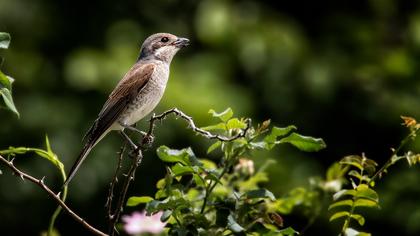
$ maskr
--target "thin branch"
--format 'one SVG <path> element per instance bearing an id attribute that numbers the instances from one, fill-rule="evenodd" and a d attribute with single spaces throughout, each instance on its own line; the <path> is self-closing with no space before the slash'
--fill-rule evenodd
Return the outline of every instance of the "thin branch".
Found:
<path id="1" fill-rule="evenodd" d="M 89 224 L 83 219 L 75 213 L 60 199 L 59 194 L 56 195 L 49 187 L 45 185 L 44 180 L 44 178 L 40 179 L 38 179 L 30 175 L 23 172 L 13 165 L 13 162 L 11 161 L 6 160 L 3 156 L 0 155 L 0 161 L 4 163 L 18 176 L 23 179 L 26 179 L 34 183 L 44 190 L 71 216 L 77 221 L 83 225 L 88 230 L 96 235 L 106 236 L 108 235 L 104 233 Z"/>
<path id="2" fill-rule="evenodd" d="M 394 149 L 391 156 L 381 168 L 377 171 L 375 173 L 370 179 L 368 183 L 367 184 L 369 185 L 379 177 L 379 179 L 382 175 L 387 169 L 389 167 L 394 164 L 394 156 L 398 155 L 398 154 L 401 150 L 409 141 L 413 139 L 420 133 L 420 129 L 416 129 L 416 130 L 410 132 L 401 142 L 397 149 Z"/>
<path id="3" fill-rule="evenodd" d="M 112 208 L 112 203 L 114 196 L 114 189 L 118 182 L 118 176 L 121 170 L 122 166 L 122 162 L 126 146 L 126 144 L 124 144 L 121 148 L 118 156 L 118 160 L 117 167 L 116 169 L 110 185 L 109 191 L 105 207 L 107 211 L 107 218 L 109 222 L 110 227 L 108 232 L 111 233 L 114 229 L 115 225 L 114 224 L 114 216 Z"/>
<path id="4" fill-rule="evenodd" d="M 142 148 L 140 147 L 133 152 L 135 152 L 135 156 L 133 156 L 133 161 L 128 172 L 127 171 L 126 177 L 121 190 L 115 209 L 114 214 L 113 212 L 112 217 L 110 220 L 110 226 L 109 230 L 110 230 L 109 234 L 112 236 L 115 235 L 116 230 L 115 226 L 123 210 L 123 207 L 129 187 L 131 182 L 134 181 L 136 169 L 140 164 L 142 160 L 143 157 L 142 152 Z"/>
<path id="5" fill-rule="evenodd" d="M 166 111 L 159 115 L 153 115 L 150 120 L 148 135 L 152 135 L 155 127 L 155 123 L 156 121 L 160 121 L 166 118 L 168 115 L 173 114 L 184 119 L 189 125 L 189 129 L 190 128 L 195 132 L 200 134 L 205 137 L 209 139 L 216 139 L 220 141 L 229 142 L 234 140 L 245 136 L 247 132 L 250 127 L 251 120 L 249 119 L 246 120 L 247 126 L 235 135 L 230 137 L 222 136 L 224 135 L 214 134 L 210 133 L 210 132 L 197 127 L 194 122 L 192 118 L 176 108 L 174 108 L 167 111 Z"/>

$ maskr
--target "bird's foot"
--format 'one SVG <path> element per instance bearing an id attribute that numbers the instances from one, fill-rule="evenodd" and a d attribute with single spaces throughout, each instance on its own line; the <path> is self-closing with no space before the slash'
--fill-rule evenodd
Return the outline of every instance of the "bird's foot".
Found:
<path id="1" fill-rule="evenodd" d="M 145 135 L 144 135 L 141 141 L 141 146 L 145 147 L 146 148 L 152 147 L 150 146 L 153 144 L 154 140 L 154 136 L 151 134 L 147 134 Z"/>

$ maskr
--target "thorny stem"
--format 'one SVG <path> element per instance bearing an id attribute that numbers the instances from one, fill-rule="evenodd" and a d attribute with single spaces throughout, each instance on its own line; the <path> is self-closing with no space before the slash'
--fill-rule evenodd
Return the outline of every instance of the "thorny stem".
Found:
<path id="1" fill-rule="evenodd" d="M 209 139 L 216 139 L 220 141 L 229 142 L 234 140 L 245 136 L 247 132 L 250 127 L 250 124 L 251 120 L 249 119 L 246 120 L 247 126 L 242 130 L 235 135 L 230 137 L 228 137 L 221 135 L 217 134 L 213 134 L 208 131 L 198 128 L 195 124 L 192 118 L 176 108 L 174 108 L 167 111 L 166 111 L 159 115 L 153 115 L 150 120 L 148 135 L 150 135 L 153 133 L 155 125 L 155 121 L 159 121 L 163 120 L 167 116 L 172 113 L 182 118 L 189 124 L 189 128 L 190 128 L 195 132 Z"/>
<path id="2" fill-rule="evenodd" d="M 111 234 L 114 230 L 115 227 L 114 222 L 115 214 L 113 214 L 112 209 L 112 203 L 114 195 L 114 189 L 116 185 L 118 182 L 118 176 L 122 167 L 122 162 L 124 153 L 126 146 L 126 142 L 121 148 L 118 156 L 118 160 L 117 167 L 111 182 L 107 199 L 105 206 L 107 210 L 107 218 L 109 222 L 109 228 L 108 232 Z"/>
<path id="3" fill-rule="evenodd" d="M 54 225 L 56 220 L 58 216 L 62 210 L 62 206 L 58 206 L 56 210 L 54 212 L 50 220 L 50 222 L 48 230 L 48 236 L 49 236 L 53 235 Z M 61 197 L 62 202 L 64 202 L 66 201 L 68 188 L 66 185 L 63 189 L 63 191 Z M 60 173 L 64 183 L 65 179 L 66 181 L 66 174 L 64 170 L 64 168 L 60 168 Z"/>
<path id="4" fill-rule="evenodd" d="M 38 179 L 30 175 L 23 172 L 16 167 L 14 165 L 12 161 L 7 161 L 4 157 L 0 155 L 0 161 L 7 165 L 16 175 L 23 179 L 26 179 L 34 183 L 48 193 L 48 195 L 52 197 L 65 211 L 77 221 L 83 225 L 88 230 L 96 235 L 104 236 L 108 235 L 104 233 L 89 224 L 83 219 L 71 210 L 60 198 L 59 194 L 56 195 L 49 187 L 44 184 L 44 178 L 40 179 Z"/>
<path id="5" fill-rule="evenodd" d="M 113 212 L 112 217 L 110 220 L 110 232 L 109 232 L 111 236 L 115 235 L 116 229 L 115 225 L 120 217 L 121 213 L 123 210 L 123 205 L 125 201 L 127 192 L 131 182 L 134 181 L 135 176 L 135 172 L 137 168 L 140 164 L 142 160 L 143 156 L 141 151 L 145 149 L 141 146 L 137 148 L 134 152 L 135 152 L 135 156 L 133 156 L 133 161 L 128 172 L 127 172 L 125 180 L 123 184 L 121 192 L 119 193 L 119 197 L 116 205 L 114 213 Z"/>

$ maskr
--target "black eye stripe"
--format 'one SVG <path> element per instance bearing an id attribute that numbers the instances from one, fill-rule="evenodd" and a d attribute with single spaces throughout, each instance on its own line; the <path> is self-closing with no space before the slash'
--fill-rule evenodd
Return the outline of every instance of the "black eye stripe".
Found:
<path id="1" fill-rule="evenodd" d="M 165 43 L 169 41 L 169 38 L 167 37 L 163 37 L 160 39 L 162 40 L 160 41 Z"/>

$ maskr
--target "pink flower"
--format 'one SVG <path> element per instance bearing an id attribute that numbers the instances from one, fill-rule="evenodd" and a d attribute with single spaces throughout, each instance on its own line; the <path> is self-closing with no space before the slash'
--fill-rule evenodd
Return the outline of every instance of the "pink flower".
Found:
<path id="1" fill-rule="evenodd" d="M 150 233 L 157 234 L 162 232 L 166 224 L 167 223 L 159 221 L 161 216 L 162 216 L 163 212 L 159 212 L 151 216 L 146 216 L 146 212 L 133 212 L 133 214 L 132 215 L 128 215 L 122 216 L 122 220 L 124 223 L 124 229 L 128 234 L 133 235 L 139 234 L 142 233 Z"/>

